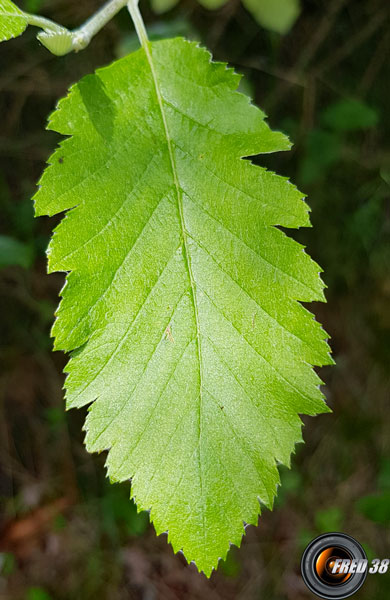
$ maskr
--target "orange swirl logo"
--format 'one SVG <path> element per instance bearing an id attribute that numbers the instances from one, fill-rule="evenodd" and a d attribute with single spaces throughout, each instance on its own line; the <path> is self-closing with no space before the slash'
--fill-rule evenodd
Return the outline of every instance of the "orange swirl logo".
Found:
<path id="1" fill-rule="evenodd" d="M 367 558 L 362 547 L 354 538 L 342 533 L 328 533 L 315 538 L 307 547 L 302 557 L 301 566 L 302 576 L 308 588 L 315 594 L 321 598 L 332 600 L 342 600 L 354 594 L 363 584 L 367 575 Z"/>

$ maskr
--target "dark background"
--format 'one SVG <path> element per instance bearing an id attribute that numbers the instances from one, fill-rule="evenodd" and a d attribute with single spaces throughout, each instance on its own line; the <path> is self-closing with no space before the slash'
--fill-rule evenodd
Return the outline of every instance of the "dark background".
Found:
<path id="1" fill-rule="evenodd" d="M 126 484 L 110 486 L 105 478 L 104 456 L 88 455 L 83 446 L 83 411 L 64 412 L 62 370 L 67 359 L 60 353 L 53 353 L 49 332 L 63 279 L 61 274 L 46 275 L 45 249 L 56 218 L 34 219 L 31 198 L 46 161 L 59 137 L 44 130 L 47 117 L 71 83 L 137 46 L 131 21 L 125 10 L 99 34 L 85 51 L 57 59 L 36 42 L 33 27 L 20 38 L 0 45 L 0 341 L 0 504 L 0 598 L 9 600 L 88 599 L 197 600 L 303 600 L 313 598 L 300 577 L 299 561 L 306 544 L 321 532 L 339 530 L 351 534 L 363 544 L 369 557 L 390 557 L 389 327 L 390 262 L 390 115 L 390 3 L 386 0 L 304 0 L 298 21 L 285 36 L 261 28 L 239 1 L 231 0 L 218 11 L 208 11 L 193 0 L 184 0 L 170 12 L 158 17 L 146 0 L 140 6 L 151 37 L 183 35 L 202 40 L 219 60 L 227 61 L 247 76 L 242 88 L 267 112 L 271 126 L 289 134 L 295 145 L 291 152 L 261 158 L 260 163 L 291 178 L 308 196 L 314 228 L 292 233 L 324 268 L 328 304 L 311 307 L 329 332 L 336 365 L 321 370 L 326 397 L 334 413 L 305 420 L 305 445 L 298 445 L 291 472 L 281 468 L 282 484 L 274 512 L 265 511 L 257 528 L 249 527 L 241 549 L 234 548 L 209 581 L 170 549 L 164 535 L 157 538 L 146 514 L 137 515 Z M 73 29 L 98 8 L 98 0 L 31 0 L 19 6 L 42 13 Z M 390 574 L 370 576 L 355 598 L 385 600 L 390 596 Z"/>

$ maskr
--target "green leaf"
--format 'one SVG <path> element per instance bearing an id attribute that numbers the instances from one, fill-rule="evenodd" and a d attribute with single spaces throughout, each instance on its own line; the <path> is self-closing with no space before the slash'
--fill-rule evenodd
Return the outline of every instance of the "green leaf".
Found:
<path id="1" fill-rule="evenodd" d="M 288 465 L 295 443 L 301 440 L 301 413 L 312 415 L 328 411 L 319 388 L 320 380 L 310 366 L 331 363 L 325 333 L 299 301 L 325 300 L 319 269 L 299 245 L 274 226 L 293 227 L 309 225 L 308 210 L 300 192 L 286 180 L 240 157 L 288 149 L 291 145 L 283 134 L 271 131 L 264 121 L 264 114 L 236 90 L 241 78 L 224 64 L 210 62 L 209 52 L 180 38 L 154 42 L 75 84 L 50 119 L 49 128 L 69 137 L 54 152 L 35 198 L 37 216 L 68 212 L 56 229 L 48 251 L 49 271 L 69 271 L 54 329 L 55 347 L 73 353 L 67 369 L 67 408 L 90 405 L 85 428 L 87 449 L 95 453 L 110 448 L 106 465 L 111 481 L 132 480 L 132 495 L 140 510 L 148 510 L 158 534 L 166 531 L 175 552 L 180 550 L 208 575 L 232 544 L 240 545 L 245 523 L 256 524 L 261 503 L 271 508 L 279 480 L 277 461 Z"/>
<path id="2" fill-rule="evenodd" d="M 73 47 L 73 36 L 72 32 L 58 26 L 56 30 L 52 30 L 42 31 L 37 34 L 37 39 L 52 53 L 57 56 L 63 56 L 71 51 Z"/>
<path id="3" fill-rule="evenodd" d="M 8 577 L 14 572 L 16 564 L 15 556 L 11 553 L 7 552 L 2 552 L 0 555 L 0 572 L 3 577 Z"/>
<path id="4" fill-rule="evenodd" d="M 378 488 L 381 490 L 390 491 L 390 459 L 386 458 L 382 458 L 378 478 Z"/>
<path id="5" fill-rule="evenodd" d="M 243 0 L 244 5 L 262 27 L 281 34 L 287 33 L 292 27 L 300 13 L 300 4 L 299 0 Z"/>
<path id="6" fill-rule="evenodd" d="M 158 14 L 161 14 L 170 10 L 175 6 L 176 6 L 179 0 L 151 0 L 152 10 Z"/>
<path id="7" fill-rule="evenodd" d="M 5 41 L 18 36 L 24 32 L 28 24 L 27 20 L 24 14 L 14 3 L 9 0 L 0 0 L 0 42 Z"/>
<path id="8" fill-rule="evenodd" d="M 339 507 L 335 506 L 327 509 L 319 510 L 315 513 L 315 523 L 317 530 L 321 533 L 332 531 L 338 531 L 342 530 L 343 518 L 344 516 L 342 511 Z"/>
<path id="9" fill-rule="evenodd" d="M 386 524 L 386 525 L 390 524 L 390 491 L 386 491 L 381 494 L 368 495 L 359 499 L 357 503 L 357 508 L 361 514 L 372 521 L 378 523 Z"/>
<path id="10" fill-rule="evenodd" d="M 24 5 L 25 8 L 27 12 L 32 13 L 38 13 L 41 9 L 44 3 L 44 0 L 25 0 Z"/>
<path id="11" fill-rule="evenodd" d="M 216 10 L 223 6 L 223 5 L 227 3 L 227 0 L 198 0 L 201 5 L 209 10 Z"/>
<path id="12" fill-rule="evenodd" d="M 9 236 L 0 235 L 0 268 L 13 265 L 19 266 L 27 268 L 31 265 L 33 257 L 33 251 L 31 246 L 23 243 Z"/>
<path id="13" fill-rule="evenodd" d="M 320 179 L 326 175 L 328 168 L 340 160 L 342 147 L 341 142 L 338 135 L 332 132 L 313 129 L 308 134 L 306 142 L 306 150 L 304 159 L 301 163 L 300 168 L 300 181 L 306 185 L 310 184 L 315 181 Z"/>
<path id="14" fill-rule="evenodd" d="M 374 127 L 378 122 L 378 112 L 359 100 L 355 99 L 344 99 L 330 105 L 324 112 L 322 116 L 322 120 L 323 124 L 337 131 L 350 131 Z"/>
<path id="15" fill-rule="evenodd" d="M 40 587 L 32 587 L 28 589 L 26 596 L 26 600 L 51 600 L 51 596 L 42 588 Z"/>

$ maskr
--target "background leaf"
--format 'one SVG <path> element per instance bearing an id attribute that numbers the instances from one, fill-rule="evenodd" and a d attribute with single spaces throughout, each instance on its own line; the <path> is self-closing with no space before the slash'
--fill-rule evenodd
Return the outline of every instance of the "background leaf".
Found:
<path id="1" fill-rule="evenodd" d="M 380 523 L 384 525 L 390 524 L 390 491 L 386 491 L 380 494 L 374 494 L 365 496 L 359 499 L 356 504 L 359 511 L 367 518 L 377 523 Z"/>
<path id="2" fill-rule="evenodd" d="M 23 12 L 15 4 L 9 0 L 0 0 L 0 42 L 5 41 L 18 36 L 24 32 L 28 24 Z"/>
<path id="3" fill-rule="evenodd" d="M 342 149 L 342 145 L 338 135 L 332 132 L 325 131 L 320 129 L 314 129 L 307 135 L 306 146 L 306 152 L 301 164 L 299 173 L 302 184 L 306 185 L 325 176 L 328 168 L 337 162 L 340 158 Z"/>
<path id="4" fill-rule="evenodd" d="M 293 25 L 300 13 L 300 4 L 299 0 L 243 0 L 244 5 L 262 27 L 281 34 L 286 34 Z"/>
<path id="5" fill-rule="evenodd" d="M 29 245 L 21 242 L 9 236 L 0 235 L 0 268 L 11 265 L 15 265 L 27 268 L 31 265 L 33 257 L 32 247 Z"/>
<path id="6" fill-rule="evenodd" d="M 158 14 L 160 14 L 168 11 L 172 9 L 177 4 L 179 0 L 151 0 L 152 9 Z"/>
<path id="7" fill-rule="evenodd" d="M 338 101 L 327 107 L 322 116 L 322 120 L 323 124 L 336 131 L 350 131 L 370 128 L 375 126 L 378 122 L 379 115 L 377 111 L 358 99 L 343 99 Z"/>
<path id="8" fill-rule="evenodd" d="M 314 414 L 327 411 L 319 388 L 320 380 L 310 366 L 330 363 L 326 335 L 310 313 L 296 301 L 324 300 L 319 268 L 297 244 L 274 226 L 295 227 L 309 224 L 308 209 L 299 191 L 288 181 L 240 157 L 290 148 L 289 141 L 283 134 L 269 130 L 262 112 L 236 91 L 240 77 L 221 63 L 210 63 L 210 54 L 193 43 L 179 39 L 156 42 L 80 81 L 50 118 L 50 128 L 69 137 L 52 156 L 36 196 L 36 215 L 69 211 L 54 233 L 48 252 L 50 271 L 70 271 L 54 328 L 55 348 L 74 352 L 67 368 L 67 407 L 80 407 L 91 403 L 86 425 L 86 446 L 91 453 L 110 448 L 107 465 L 111 481 L 132 480 L 132 495 L 140 509 L 147 509 L 158 533 L 166 532 L 175 551 L 180 550 L 208 575 L 226 555 L 230 542 L 239 545 L 246 523 L 257 523 L 260 501 L 271 509 L 279 480 L 277 461 L 288 465 L 295 443 L 301 440 L 301 413 Z"/>
<path id="9" fill-rule="evenodd" d="M 41 9 L 44 4 L 44 0 L 25 0 L 24 3 L 24 7 L 27 12 L 32 13 L 38 13 Z"/>
<path id="10" fill-rule="evenodd" d="M 216 10 L 223 6 L 223 5 L 227 3 L 227 0 L 199 0 L 199 3 L 206 8 L 210 10 Z"/>

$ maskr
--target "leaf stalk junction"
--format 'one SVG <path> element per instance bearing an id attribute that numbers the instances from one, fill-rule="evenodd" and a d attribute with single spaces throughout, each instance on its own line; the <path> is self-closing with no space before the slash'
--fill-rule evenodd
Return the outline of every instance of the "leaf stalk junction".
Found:
<path id="1" fill-rule="evenodd" d="M 23 15 L 29 25 L 39 27 L 43 30 L 37 36 L 40 42 L 52 53 L 60 56 L 65 55 L 73 51 L 77 52 L 86 48 L 97 33 L 123 8 L 127 5 L 137 33 L 140 43 L 144 46 L 148 40 L 143 20 L 138 7 L 139 0 L 109 0 L 93 15 L 80 27 L 74 30 L 70 30 L 46 18 L 40 16 L 27 13 L 23 13 Z"/>

